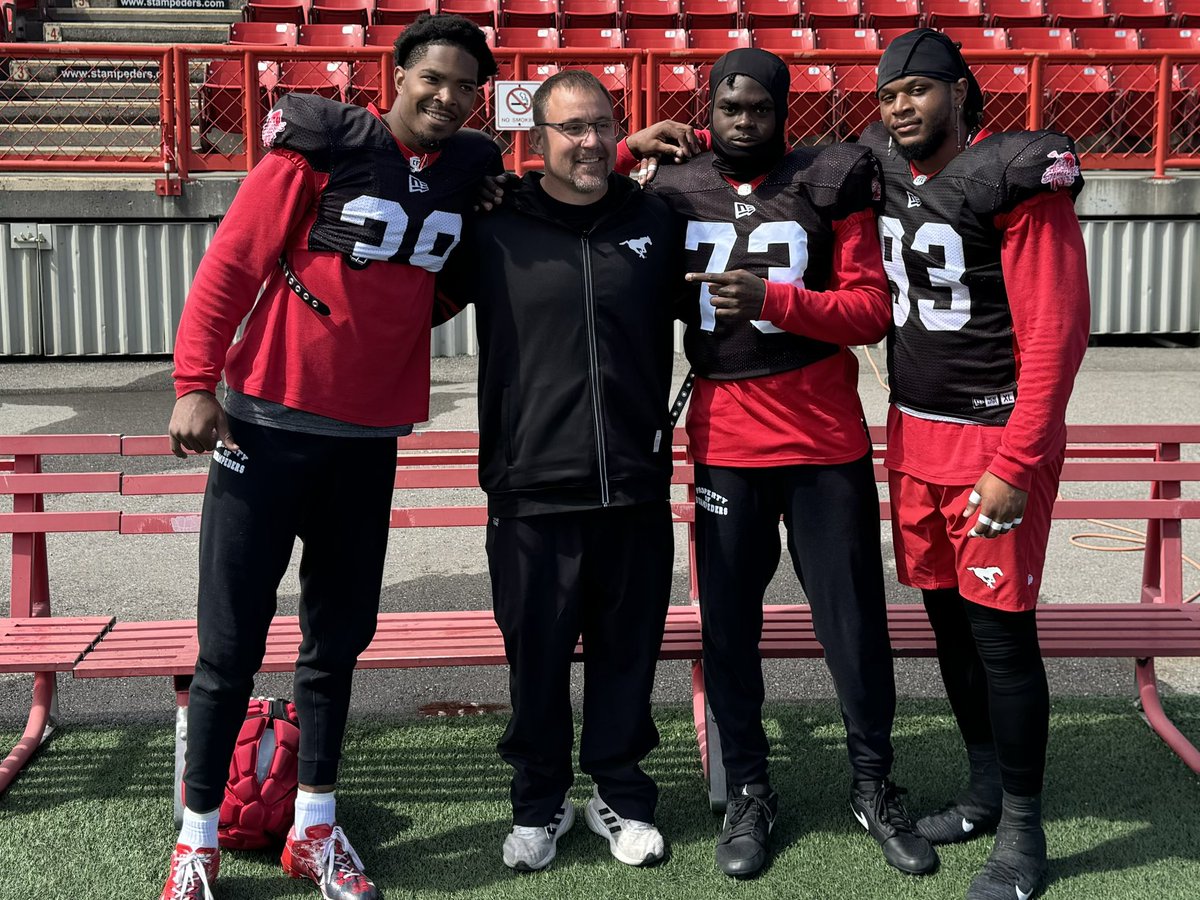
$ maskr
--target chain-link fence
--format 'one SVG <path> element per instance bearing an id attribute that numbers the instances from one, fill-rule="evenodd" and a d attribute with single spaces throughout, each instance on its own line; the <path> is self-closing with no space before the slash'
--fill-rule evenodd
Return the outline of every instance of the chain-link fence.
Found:
<path id="1" fill-rule="evenodd" d="M 52 166 L 85 169 L 162 171 L 166 158 L 173 157 L 170 101 L 172 54 L 170 48 L 128 47 L 105 45 L 72 48 L 65 54 L 60 46 L 9 45 L 0 52 L 0 169 L 48 168 Z"/>
<path id="2" fill-rule="evenodd" d="M 267 111 L 283 92 L 304 91 L 362 105 L 390 106 L 394 97 L 391 48 L 251 48 L 227 45 L 160 47 L 101 45 L 0 44 L 0 170 L 65 169 L 168 171 L 185 177 L 199 171 L 246 171 L 261 156 L 260 131 Z M 1200 51 L 1078 51 L 1030 54 L 1014 51 L 966 51 L 985 97 L 985 125 L 993 131 L 1046 127 L 1064 131 L 1076 139 L 1085 167 L 1149 169 L 1160 175 L 1169 167 L 1200 168 Z M 564 68 L 585 68 L 595 73 L 613 95 L 617 115 L 626 131 L 666 118 L 704 126 L 708 118 L 708 72 L 721 51 L 553 50 L 496 50 L 502 78 L 539 81 Z M 792 78 L 787 132 L 792 143 L 813 145 L 854 137 L 879 116 L 875 92 L 879 51 L 783 51 Z M 468 124 L 494 136 L 512 168 L 532 165 L 522 134 L 495 129 L 496 89 L 489 82 Z"/>

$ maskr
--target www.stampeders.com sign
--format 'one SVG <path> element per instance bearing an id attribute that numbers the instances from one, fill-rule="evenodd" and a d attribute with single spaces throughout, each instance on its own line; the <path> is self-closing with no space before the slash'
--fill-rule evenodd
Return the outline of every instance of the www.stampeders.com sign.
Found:
<path id="1" fill-rule="evenodd" d="M 228 0 L 118 0 L 118 5 L 123 8 L 166 9 L 228 9 Z"/>

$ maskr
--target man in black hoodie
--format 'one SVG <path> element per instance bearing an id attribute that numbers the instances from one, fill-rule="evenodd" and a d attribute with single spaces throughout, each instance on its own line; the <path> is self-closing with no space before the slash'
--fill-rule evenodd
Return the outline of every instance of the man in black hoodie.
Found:
<path id="1" fill-rule="evenodd" d="M 664 857 L 663 838 L 653 824 L 658 788 L 638 764 L 659 742 L 650 711 L 650 696 L 669 598 L 673 559 L 673 536 L 668 499 L 673 457 L 669 401 L 675 297 L 685 293 L 682 225 L 661 200 L 640 191 L 630 179 L 613 174 L 617 129 L 609 94 L 588 72 L 567 70 L 546 80 L 534 96 L 531 148 L 545 159 L 544 173 L 530 173 L 507 192 L 502 208 L 473 222 L 440 281 L 443 314 L 474 301 L 480 342 L 479 378 L 480 482 L 488 496 L 487 543 L 495 616 L 505 638 L 513 713 L 499 752 L 515 770 L 511 787 L 514 825 L 502 848 L 505 865 L 520 871 L 543 869 L 554 860 L 557 840 L 573 823 L 571 755 L 573 736 L 569 667 L 581 634 L 584 647 L 584 719 L 579 766 L 597 786 L 585 810 L 588 827 L 608 840 L 613 857 L 632 866 L 653 863 Z"/>

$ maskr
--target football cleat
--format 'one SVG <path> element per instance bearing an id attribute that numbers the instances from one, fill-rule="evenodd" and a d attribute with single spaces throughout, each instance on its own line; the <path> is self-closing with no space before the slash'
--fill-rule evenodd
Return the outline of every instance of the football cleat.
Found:
<path id="1" fill-rule="evenodd" d="M 724 874 L 736 877 L 749 877 L 758 873 L 768 860 L 769 838 L 778 810 L 779 795 L 766 784 L 736 786 L 730 790 L 722 831 L 717 842 L 715 855 L 718 867 Z"/>
<path id="2" fill-rule="evenodd" d="M 1000 821 L 1000 810 L 986 810 L 981 807 L 958 802 L 942 810 L 923 817 L 916 822 L 916 832 L 935 845 L 960 843 L 994 831 Z"/>
<path id="3" fill-rule="evenodd" d="M 194 848 L 181 844 L 177 844 L 170 861 L 170 872 L 162 893 L 160 900 L 213 900 L 211 886 L 217 879 L 220 860 L 220 852 L 218 848 Z"/>
<path id="4" fill-rule="evenodd" d="M 888 863 L 907 874 L 928 874 L 936 869 L 939 861 L 936 852 L 928 840 L 917 833 L 914 825 L 900 798 L 903 790 L 886 778 L 858 781 L 853 784 L 851 792 L 851 806 L 855 818 L 880 845 Z"/>
<path id="5" fill-rule="evenodd" d="M 381 896 L 373 882 L 364 874 L 362 862 L 340 826 L 321 824 L 308 827 L 302 840 L 289 833 L 281 859 L 284 871 L 293 878 L 308 878 L 318 885 L 324 900 L 377 900 Z"/>

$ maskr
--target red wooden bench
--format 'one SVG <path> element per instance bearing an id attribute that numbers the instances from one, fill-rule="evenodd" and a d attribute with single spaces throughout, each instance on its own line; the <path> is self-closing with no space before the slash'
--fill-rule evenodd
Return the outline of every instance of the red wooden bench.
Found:
<path id="1" fill-rule="evenodd" d="M 0 455 L 12 456 L 11 475 L 0 465 L 0 492 L 14 495 L 14 512 L 0 514 L 0 532 L 13 534 L 12 618 L 0 621 L 0 671 L 35 672 L 35 697 L 26 734 L 0 773 L 1 792 L 37 745 L 54 708 L 54 672 L 70 670 L 76 677 L 172 676 L 182 714 L 196 654 L 194 621 L 184 620 L 145 622 L 114 620 L 50 618 L 45 542 L 47 533 L 99 531 L 129 535 L 191 534 L 199 530 L 198 497 L 204 491 L 204 470 L 147 475 L 117 472 L 41 473 L 44 456 L 110 454 L 128 457 L 168 455 L 166 438 L 86 435 L 0 437 Z M 1183 485 L 1200 484 L 1200 462 L 1182 461 L 1182 445 L 1200 445 L 1200 426 L 1072 426 L 1063 492 L 1080 482 L 1119 483 L 1144 496 L 1140 499 L 1064 499 L 1055 506 L 1054 519 L 1125 519 L 1147 523 L 1141 588 L 1123 586 L 1107 603 L 1045 603 L 1038 609 L 1042 648 L 1047 657 L 1122 657 L 1135 659 L 1138 698 L 1147 721 L 1191 768 L 1200 773 L 1200 752 L 1170 721 L 1159 702 L 1154 656 L 1200 657 L 1200 608 L 1184 604 L 1182 523 L 1200 518 L 1200 500 L 1183 498 Z M 385 613 L 360 666 L 374 668 L 505 664 L 502 641 L 489 611 Z M 477 493 L 475 433 L 427 431 L 402 440 L 396 478 L 397 490 L 474 489 Z M 768 658 L 820 657 L 807 605 L 767 605 L 761 652 Z M 194 497 L 189 510 L 165 512 L 44 510 L 44 494 L 98 494 L 126 497 Z M 393 528 L 479 526 L 487 521 L 481 493 L 467 503 L 395 508 Z M 892 604 L 888 610 L 896 656 L 933 656 L 933 637 L 920 604 Z M 725 788 L 716 731 L 707 717 L 701 667 L 693 667 L 694 707 L 702 757 L 715 808 L 723 804 Z M 693 603 L 671 607 L 661 658 L 697 660 L 700 648 L 699 616 Z M 296 617 L 278 617 L 272 629 L 263 671 L 290 671 L 300 636 Z M 676 522 L 693 522 L 693 470 L 684 449 L 677 448 L 674 480 L 687 494 L 673 505 Z M 695 600 L 694 550 L 690 540 L 691 600 Z M 873 440 L 882 445 L 883 429 L 871 429 Z M 877 479 L 886 482 L 886 472 L 877 464 Z M 880 516 L 889 518 L 888 503 L 883 501 Z"/>

